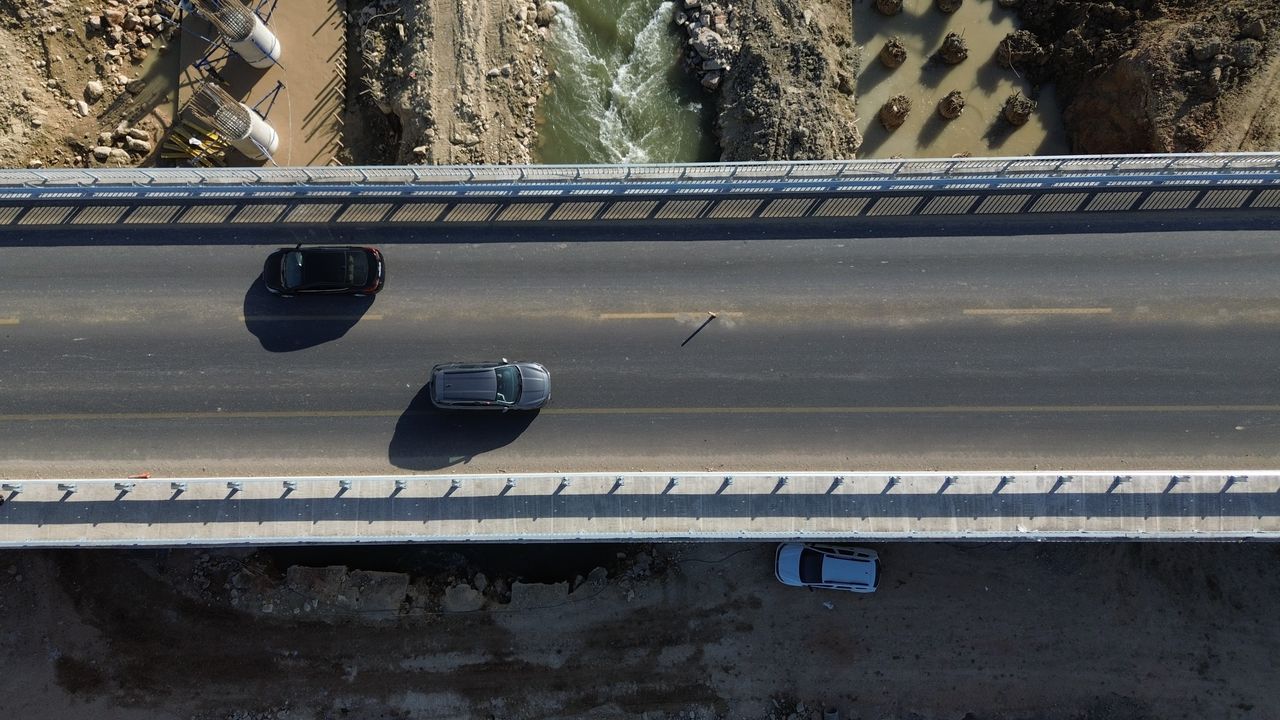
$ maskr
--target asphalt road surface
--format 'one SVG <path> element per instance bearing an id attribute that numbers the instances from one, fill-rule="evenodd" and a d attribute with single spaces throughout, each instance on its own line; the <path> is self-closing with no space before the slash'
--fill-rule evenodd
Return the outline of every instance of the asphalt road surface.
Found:
<path id="1" fill-rule="evenodd" d="M 198 234 L 146 231 L 26 247 L 9 235 L 0 247 L 0 476 L 111 476 L 147 472 L 171 475 L 709 469 L 1024 469 L 1256 468 L 1280 466 L 1280 246 L 1273 231 L 1090 232 L 992 237 L 955 235 L 794 239 L 759 233 L 750 240 L 466 241 L 397 229 L 325 232 L 328 242 L 380 244 L 387 258 L 388 287 L 374 299 L 271 297 L 261 285 L 261 265 L 274 244 L 207 245 Z M 499 358 L 538 360 L 552 371 L 553 402 L 538 414 L 447 414 L 432 410 L 423 389 L 435 362 Z"/>

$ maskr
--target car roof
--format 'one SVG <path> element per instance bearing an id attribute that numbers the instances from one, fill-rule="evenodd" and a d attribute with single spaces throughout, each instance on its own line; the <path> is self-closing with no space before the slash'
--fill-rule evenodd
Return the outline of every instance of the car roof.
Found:
<path id="1" fill-rule="evenodd" d="M 349 264 L 353 255 L 359 255 L 359 251 L 347 248 L 306 248 L 298 251 L 303 254 L 302 272 L 303 272 L 303 286 L 328 285 L 345 286 L 353 280 L 348 275 Z M 355 278 L 355 282 L 363 282 L 363 278 Z"/>
<path id="2" fill-rule="evenodd" d="M 830 555 L 824 555 L 823 570 L 823 582 L 870 586 L 874 584 L 875 578 L 875 561 L 834 557 Z"/>
<path id="3" fill-rule="evenodd" d="M 496 400 L 497 392 L 497 376 L 493 367 L 477 368 L 442 368 L 438 382 L 442 383 L 439 396 L 446 401 L 455 402 L 480 401 L 492 402 Z"/>

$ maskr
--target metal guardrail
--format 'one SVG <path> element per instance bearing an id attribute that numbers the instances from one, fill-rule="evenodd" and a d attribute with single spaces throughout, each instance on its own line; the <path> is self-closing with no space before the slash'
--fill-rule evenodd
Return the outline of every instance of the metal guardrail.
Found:
<path id="1" fill-rule="evenodd" d="M 1280 171 L 1280 153 L 1191 154 L 867 160 L 698 164 L 445 166 L 217 168 L 214 169 L 0 169 L 0 189 L 111 186 L 217 187 L 230 185 L 317 186 L 339 184 L 370 186 L 404 186 L 445 184 L 478 184 L 621 183 L 627 184 L 733 182 L 896 179 L 937 180 L 1086 176 L 1221 175 L 1242 175 Z"/>
<path id="2" fill-rule="evenodd" d="M 870 540 L 1280 539 L 1280 471 L 1090 472 L 719 473 L 699 472 L 226 478 L 7 480 L 0 509 L 0 547 L 440 542 L 858 539 Z"/>
<path id="3" fill-rule="evenodd" d="M 682 165 L 563 166 L 439 166 L 189 169 L 0 170 L 0 226 L 57 226 L 278 224 L 430 225 L 458 223 L 649 222 L 793 220 L 840 221 L 854 218 L 1155 211 L 1259 212 L 1280 210 L 1280 153 L 1002 158 Z"/>

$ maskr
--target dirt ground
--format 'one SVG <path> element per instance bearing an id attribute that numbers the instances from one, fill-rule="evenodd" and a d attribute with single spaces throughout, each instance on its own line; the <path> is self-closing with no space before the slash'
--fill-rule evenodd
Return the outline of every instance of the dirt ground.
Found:
<path id="1" fill-rule="evenodd" d="M 1277 150 L 1274 121 L 1250 111 L 1274 96 L 1274 61 L 1280 46 L 1280 4 L 1250 0 L 1016 0 L 1024 26 L 1035 34 L 1044 52 L 1013 66 L 1038 80 L 1056 83 L 1073 152 L 1089 154 L 1168 152 L 1198 152 L 1211 148 L 1238 150 Z"/>
<path id="2" fill-rule="evenodd" d="M 545 0 L 541 4 L 524 0 L 377 0 L 352 3 L 349 56 L 358 59 L 348 97 L 348 128 L 385 128 L 369 142 L 349 136 L 350 160 L 355 163 L 502 164 L 531 162 L 531 149 L 536 139 L 536 109 L 549 75 L 542 52 L 548 24 L 555 11 Z"/>
<path id="3" fill-rule="evenodd" d="M 248 719 L 379 718 L 742 718 L 809 720 L 829 709 L 863 720 L 1152 720 L 1279 717 L 1280 691 L 1274 678 L 1280 647 L 1280 546 L 1257 544 L 898 544 L 877 547 L 887 564 L 880 591 L 870 596 L 786 588 L 771 578 L 772 544 L 703 545 L 439 546 L 247 551 L 30 551 L 0 555 L 0 612 L 9 621 L 0 636 L 0 707 L 12 718 Z M 367 570 L 316 569 L 338 563 Z"/>

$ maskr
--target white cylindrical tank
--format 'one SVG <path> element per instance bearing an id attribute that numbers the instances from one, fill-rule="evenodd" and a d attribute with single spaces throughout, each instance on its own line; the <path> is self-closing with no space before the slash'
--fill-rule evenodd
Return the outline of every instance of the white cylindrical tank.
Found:
<path id="1" fill-rule="evenodd" d="M 256 68 L 268 68 L 279 61 L 281 50 L 281 44 L 276 36 L 255 13 L 246 13 L 252 24 L 252 28 L 245 38 L 238 40 L 228 39 L 228 45 L 249 64 Z"/>
<path id="2" fill-rule="evenodd" d="M 254 160 L 267 160 L 273 157 L 278 148 L 279 140 L 277 132 L 255 112 L 246 105 L 240 104 L 248 114 L 249 120 L 248 129 L 243 137 L 231 140 L 231 145 L 247 157 Z"/>

